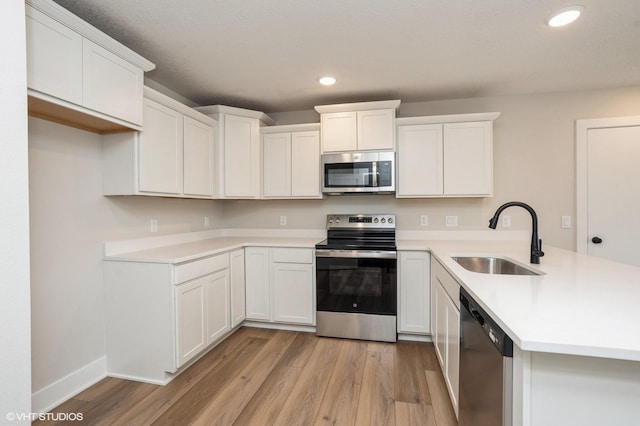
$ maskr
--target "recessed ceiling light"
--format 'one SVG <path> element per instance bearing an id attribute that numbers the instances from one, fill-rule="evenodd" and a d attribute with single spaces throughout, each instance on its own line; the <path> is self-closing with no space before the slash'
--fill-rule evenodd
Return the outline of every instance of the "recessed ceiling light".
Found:
<path id="1" fill-rule="evenodd" d="M 323 77 L 319 78 L 319 83 L 325 86 L 330 86 L 336 83 L 336 78 L 328 76 Z"/>
<path id="2" fill-rule="evenodd" d="M 559 10 L 547 19 L 547 24 L 552 27 L 559 27 L 567 25 L 575 21 L 581 15 L 584 10 L 584 6 L 571 6 Z"/>

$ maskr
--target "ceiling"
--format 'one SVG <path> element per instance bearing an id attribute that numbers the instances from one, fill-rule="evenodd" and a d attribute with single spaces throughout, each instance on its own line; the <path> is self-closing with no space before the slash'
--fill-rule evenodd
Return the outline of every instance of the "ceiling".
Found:
<path id="1" fill-rule="evenodd" d="M 549 28 L 544 22 L 554 11 L 577 3 L 572 0 L 199 0 L 54 0 L 58 3 L 156 64 L 156 69 L 146 76 L 201 105 L 218 104 L 275 112 L 311 109 L 314 105 L 390 99 L 412 102 L 459 98 L 566 91 L 640 85 L 640 0 L 575 0 L 586 8 L 581 19 L 564 28 Z M 339 79 L 333 87 L 321 87 L 316 80 L 327 73 Z"/>

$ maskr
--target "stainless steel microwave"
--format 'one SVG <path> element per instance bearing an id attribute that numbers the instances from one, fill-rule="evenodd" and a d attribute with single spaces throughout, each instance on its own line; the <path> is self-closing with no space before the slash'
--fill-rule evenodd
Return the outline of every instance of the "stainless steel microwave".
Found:
<path id="1" fill-rule="evenodd" d="M 395 153 L 391 151 L 383 151 L 381 152 L 355 152 L 328 154 L 323 154 L 321 161 L 323 177 L 323 193 L 332 195 L 368 193 L 386 194 L 395 193 Z"/>

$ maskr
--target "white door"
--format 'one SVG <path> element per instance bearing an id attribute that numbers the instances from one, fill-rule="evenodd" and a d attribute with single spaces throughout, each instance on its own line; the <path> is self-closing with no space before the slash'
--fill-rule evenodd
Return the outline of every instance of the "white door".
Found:
<path id="1" fill-rule="evenodd" d="M 444 123 L 444 193 L 450 195 L 491 195 L 493 188 L 493 158 L 492 135 L 492 122 L 471 122 L 467 123 Z"/>
<path id="2" fill-rule="evenodd" d="M 271 321 L 271 290 L 270 267 L 270 248 L 252 247 L 245 248 L 245 269 L 246 291 L 246 318 L 250 320 L 256 320 Z"/>
<path id="3" fill-rule="evenodd" d="M 640 116 L 619 119 L 579 120 L 577 128 L 578 145 L 577 152 L 579 157 L 577 162 L 578 174 L 578 251 L 600 257 L 640 266 L 640 252 L 634 247 L 640 239 L 640 218 L 637 213 L 640 206 L 640 131 Z"/>
<path id="4" fill-rule="evenodd" d="M 399 253 L 399 262 L 400 270 L 399 281 L 400 293 L 398 311 L 400 314 L 398 324 L 398 332 L 428 334 L 430 330 L 430 271 L 429 256 L 427 252 L 414 252 L 404 251 Z"/>
<path id="5" fill-rule="evenodd" d="M 243 322 L 245 318 L 245 262 L 244 249 L 240 249 L 230 253 L 231 295 L 231 327 L 234 328 Z"/>
<path id="6" fill-rule="evenodd" d="M 291 133 L 275 133 L 263 135 L 263 195 L 266 197 L 291 197 Z"/>
<path id="7" fill-rule="evenodd" d="M 358 150 L 390 150 L 394 149 L 395 124 L 395 109 L 381 109 L 379 110 L 357 111 L 358 141 L 357 146 Z"/>
<path id="8" fill-rule="evenodd" d="M 202 277 L 176 287 L 176 330 L 177 352 L 177 367 L 181 366 L 202 350 L 207 345 L 206 334 L 206 295 L 207 277 Z"/>
<path id="9" fill-rule="evenodd" d="M 208 286 L 206 293 L 207 297 L 206 310 L 207 308 L 207 344 L 215 342 L 231 329 L 230 322 L 229 270 L 226 269 L 207 276 Z"/>
<path id="10" fill-rule="evenodd" d="M 339 112 L 335 113 L 326 113 L 321 115 L 321 143 L 323 152 L 348 151 L 352 151 L 357 149 L 357 120 L 355 112 Z"/>
<path id="11" fill-rule="evenodd" d="M 225 197 L 243 197 L 252 198 L 259 196 L 259 186 L 261 173 L 260 158 L 260 140 L 258 119 L 229 115 L 224 115 L 224 177 Z"/>
<path id="12" fill-rule="evenodd" d="M 313 325 L 313 268 L 311 264 L 286 263 L 273 263 L 273 294 L 274 320 L 278 322 L 306 324 Z"/>
<path id="13" fill-rule="evenodd" d="M 416 197 L 443 194 L 443 124 L 398 126 L 398 180 L 397 197 Z"/>

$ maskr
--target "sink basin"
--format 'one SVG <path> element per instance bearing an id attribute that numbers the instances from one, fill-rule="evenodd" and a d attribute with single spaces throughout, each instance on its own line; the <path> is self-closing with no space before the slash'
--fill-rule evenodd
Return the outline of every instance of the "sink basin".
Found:
<path id="1" fill-rule="evenodd" d="M 452 257 L 452 259 L 466 269 L 472 272 L 491 274 L 518 275 L 542 275 L 541 273 L 527 268 L 511 261 L 507 259 L 496 257 L 474 256 L 468 257 Z"/>

